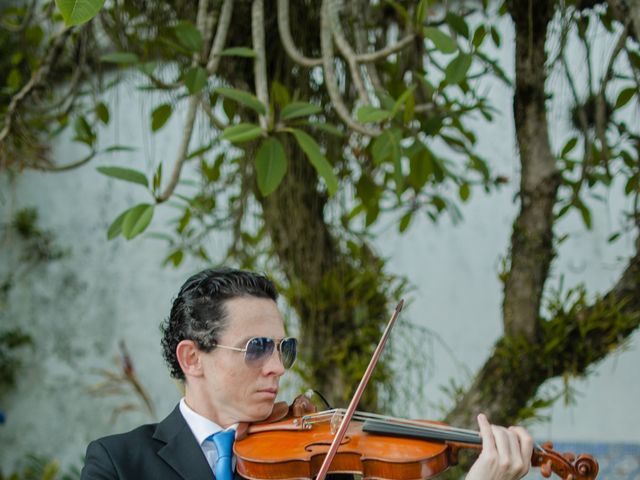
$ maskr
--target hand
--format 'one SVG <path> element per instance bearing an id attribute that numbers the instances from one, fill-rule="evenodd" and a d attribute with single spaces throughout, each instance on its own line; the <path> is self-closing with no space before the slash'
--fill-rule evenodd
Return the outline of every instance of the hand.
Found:
<path id="1" fill-rule="evenodd" d="M 533 448 L 533 439 L 523 427 L 511 427 L 507 428 L 491 425 L 484 414 L 479 414 L 478 419 L 482 441 L 482 451 L 467 475 L 466 480 L 517 480 L 526 475 L 530 467 Z"/>

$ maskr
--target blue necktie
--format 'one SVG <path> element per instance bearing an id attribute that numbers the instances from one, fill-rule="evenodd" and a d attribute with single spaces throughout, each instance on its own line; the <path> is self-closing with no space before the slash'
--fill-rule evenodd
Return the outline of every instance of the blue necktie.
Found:
<path id="1" fill-rule="evenodd" d="M 218 458 L 214 467 L 214 473 L 216 480 L 233 480 L 232 463 L 233 444 L 235 437 L 235 430 L 227 430 L 216 433 L 210 437 L 214 443 L 218 454 Z"/>

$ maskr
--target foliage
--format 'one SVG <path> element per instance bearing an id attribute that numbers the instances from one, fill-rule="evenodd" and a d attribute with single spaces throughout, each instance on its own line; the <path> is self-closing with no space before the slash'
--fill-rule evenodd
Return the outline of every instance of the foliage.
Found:
<path id="1" fill-rule="evenodd" d="M 8 392 L 11 388 L 15 386 L 16 377 L 16 373 L 21 364 L 19 353 L 22 348 L 29 345 L 33 345 L 33 340 L 31 336 L 24 333 L 22 329 L 0 330 L 0 391 L 4 393 Z"/>
<path id="2" fill-rule="evenodd" d="M 1 270 L 2 276 L 0 280 L 0 319 L 4 316 L 4 312 L 11 291 L 17 284 L 25 279 L 37 266 L 60 259 L 65 255 L 65 251 L 56 245 L 54 237 L 50 231 L 42 230 L 38 224 L 38 212 L 33 208 L 26 208 L 16 211 L 10 222 L 0 227 L 5 246 L 17 242 L 19 255 L 6 259 L 6 263 Z M 29 346 L 34 347 L 35 341 L 28 328 L 20 327 L 0 330 L 0 387 L 3 394 L 7 393 L 15 386 L 16 374 L 22 364 L 21 359 L 24 347 Z"/>
<path id="3" fill-rule="evenodd" d="M 23 459 L 21 467 L 12 473 L 5 474 L 0 471 L 0 480 L 76 480 L 80 478 L 80 470 L 76 467 L 71 467 L 65 470 L 61 469 L 58 461 L 40 456 L 34 455 L 28 455 Z"/>
<path id="4" fill-rule="evenodd" d="M 89 392 L 92 396 L 99 397 L 114 396 L 124 399 L 118 406 L 114 408 L 111 417 L 113 423 L 119 415 L 125 412 L 134 411 L 142 411 L 149 414 L 154 420 L 156 416 L 154 403 L 146 389 L 144 387 L 137 373 L 131 356 L 124 341 L 119 343 L 120 355 L 116 360 L 116 370 L 98 369 L 94 372 L 102 379 L 98 382 L 90 387 Z M 130 400 L 132 396 L 135 400 Z"/>

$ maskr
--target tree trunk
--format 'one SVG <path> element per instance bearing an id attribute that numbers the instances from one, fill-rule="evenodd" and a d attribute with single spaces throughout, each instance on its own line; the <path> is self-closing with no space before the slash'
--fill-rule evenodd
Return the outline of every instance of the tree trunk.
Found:
<path id="1" fill-rule="evenodd" d="M 509 2 L 509 7 L 516 29 L 514 116 L 520 154 L 521 170 L 520 194 L 521 210 L 514 224 L 511 240 L 510 257 L 511 266 L 505 283 L 503 309 L 505 335 L 512 336 L 524 335 L 530 342 L 540 337 L 538 318 L 543 289 L 553 255 L 553 209 L 560 178 L 549 143 L 545 101 L 546 60 L 545 47 L 547 25 L 552 18 L 554 1 L 528 1 L 526 2 Z"/>
<path id="2" fill-rule="evenodd" d="M 285 148 L 289 164 L 288 171 L 278 189 L 266 198 L 255 192 L 263 208 L 265 225 L 280 267 L 287 278 L 288 287 L 285 296 L 299 316 L 305 380 L 337 406 L 346 406 L 354 391 L 378 340 L 389 313 L 385 285 L 387 278 L 382 271 L 383 262 L 363 243 L 357 252 L 348 250 L 332 228 L 326 213 L 327 196 L 318 185 L 318 175 L 291 135 L 280 135 L 279 139 Z M 284 51 L 277 33 L 275 1 L 272 8 L 266 7 L 267 43 L 269 49 L 267 69 L 268 77 L 283 84 L 289 92 L 304 100 L 315 98 L 325 104 L 330 101 L 324 89 L 317 91 L 311 86 L 309 70 L 293 63 Z M 300 49 L 308 55 L 318 55 L 319 39 L 317 16 L 311 13 L 306 6 L 291 1 L 291 17 L 296 19 L 296 32 L 305 32 L 304 37 L 295 39 Z M 342 140 L 325 134 L 321 142 L 331 163 L 338 166 L 342 163 Z M 390 373 L 380 364 L 371 387 L 367 389 L 360 408 L 378 411 L 378 397 L 374 383 Z M 249 85 L 254 81 L 247 78 Z"/>

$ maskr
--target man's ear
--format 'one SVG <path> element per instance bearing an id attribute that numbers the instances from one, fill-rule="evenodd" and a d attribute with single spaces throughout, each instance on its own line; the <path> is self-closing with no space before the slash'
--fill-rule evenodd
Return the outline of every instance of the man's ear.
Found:
<path id="1" fill-rule="evenodd" d="M 190 340 L 181 340 L 176 348 L 176 357 L 185 376 L 186 377 L 198 377 L 203 375 L 203 368 L 200 356 L 201 351 L 198 348 L 194 341 Z"/>

